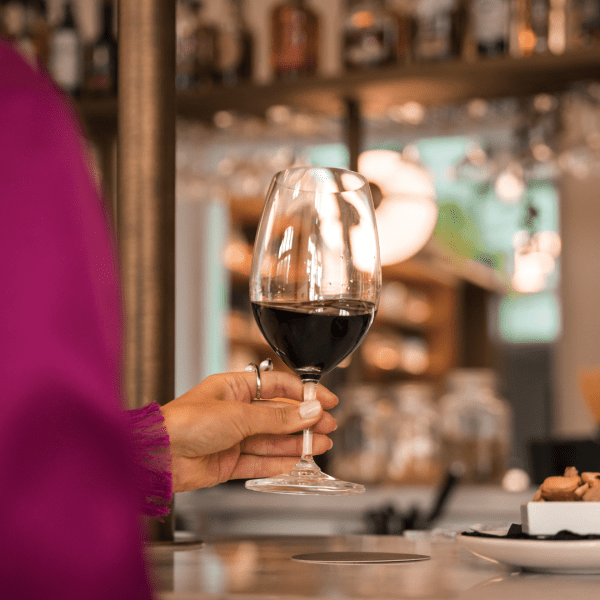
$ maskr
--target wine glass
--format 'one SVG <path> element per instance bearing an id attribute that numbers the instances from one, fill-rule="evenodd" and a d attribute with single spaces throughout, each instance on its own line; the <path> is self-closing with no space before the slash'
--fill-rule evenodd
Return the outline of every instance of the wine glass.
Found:
<path id="1" fill-rule="evenodd" d="M 303 402 L 315 399 L 318 380 L 342 361 L 356 349 L 371 326 L 378 306 L 381 283 L 378 238 L 372 198 L 368 182 L 359 174 L 348 170 L 320 167 L 297 167 L 281 171 L 274 176 L 267 194 L 256 236 L 250 279 L 250 298 L 254 316 L 265 339 L 282 361 L 303 380 Z M 365 492 L 362 485 L 339 480 L 323 473 L 314 462 L 312 455 L 312 430 L 304 430 L 302 458 L 291 472 L 273 477 L 246 481 L 246 488 L 258 491 L 299 494 L 353 494 Z"/>

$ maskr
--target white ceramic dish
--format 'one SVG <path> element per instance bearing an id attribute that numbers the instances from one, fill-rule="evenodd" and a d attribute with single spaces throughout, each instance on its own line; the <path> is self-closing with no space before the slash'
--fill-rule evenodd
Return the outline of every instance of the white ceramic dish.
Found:
<path id="1" fill-rule="evenodd" d="M 563 574 L 600 574 L 600 540 L 574 540 L 570 541 L 509 539 L 468 536 L 460 534 L 455 538 L 459 544 L 474 554 L 482 558 L 533 572 Z"/>
<path id="2" fill-rule="evenodd" d="M 586 535 L 591 534 L 600 535 L 600 502 L 530 502 L 521 505 L 521 519 L 523 532 L 532 535 L 552 535 L 564 530 L 568 530 L 574 533 Z"/>

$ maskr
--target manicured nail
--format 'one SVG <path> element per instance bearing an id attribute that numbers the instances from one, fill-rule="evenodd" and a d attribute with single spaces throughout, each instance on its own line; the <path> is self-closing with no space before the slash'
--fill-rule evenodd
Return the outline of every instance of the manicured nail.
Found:
<path id="1" fill-rule="evenodd" d="M 320 414 L 321 410 L 322 410 L 320 402 L 316 400 L 312 400 L 308 402 L 302 402 L 299 406 L 299 414 L 302 419 L 311 419 Z"/>

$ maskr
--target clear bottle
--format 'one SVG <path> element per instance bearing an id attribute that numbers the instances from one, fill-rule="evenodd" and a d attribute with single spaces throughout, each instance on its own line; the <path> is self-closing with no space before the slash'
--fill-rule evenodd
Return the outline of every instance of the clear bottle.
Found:
<path id="1" fill-rule="evenodd" d="M 387 481 L 394 483 L 433 484 L 439 479 L 441 472 L 440 416 L 433 400 L 433 390 L 430 385 L 422 383 L 406 383 L 395 387 L 391 391 L 395 406 L 395 413 L 388 422 L 389 450 L 390 454 L 387 464 Z"/>
<path id="2" fill-rule="evenodd" d="M 396 64 L 398 60 L 399 30 L 398 20 L 393 13 L 387 10 L 383 0 L 347 0 L 347 14 L 343 30 L 343 65 L 346 70 L 368 69 Z"/>
<path id="3" fill-rule="evenodd" d="M 291 79 L 315 75 L 318 69 L 319 37 L 319 20 L 316 14 L 306 4 L 305 0 L 288 0 L 274 7 L 271 17 L 272 35 L 271 59 L 274 76 L 278 80 Z"/>
<path id="4" fill-rule="evenodd" d="M 343 388 L 339 394 L 340 399 L 339 412 L 335 415 L 339 426 L 332 435 L 334 445 L 328 458 L 331 462 L 330 471 L 332 475 L 341 479 L 351 479 L 360 483 L 373 484 L 385 480 L 388 454 L 387 427 L 392 411 L 389 403 L 380 397 L 379 387 L 366 385 Z"/>
<path id="5" fill-rule="evenodd" d="M 83 64 L 81 39 L 75 20 L 71 0 L 66 0 L 64 7 L 64 13 L 62 21 L 53 29 L 50 35 L 50 52 L 49 65 L 50 73 L 56 83 L 64 90 L 73 95 L 79 95 L 82 86 Z"/>
<path id="6" fill-rule="evenodd" d="M 102 31 L 96 40 L 86 48 L 85 57 L 85 66 L 84 89 L 85 94 L 93 97 L 112 96 L 116 95 L 117 89 L 117 42 L 113 33 L 113 8 L 111 0 L 105 0 L 102 12 Z"/>
<path id="7" fill-rule="evenodd" d="M 499 56 L 507 54 L 509 50 L 510 32 L 510 0 L 472 0 L 471 7 L 471 22 L 472 32 L 478 55 L 485 57 Z"/>
<path id="8" fill-rule="evenodd" d="M 220 79 L 223 84 L 231 87 L 245 81 L 250 81 L 252 77 L 254 46 L 253 38 L 243 16 L 242 0 L 229 0 L 227 4 L 227 13 L 225 22 L 219 34 L 219 41 Z"/>
<path id="9" fill-rule="evenodd" d="M 493 371 L 485 369 L 459 369 L 450 374 L 448 378 L 448 392 L 440 400 L 439 405 L 442 433 L 442 453 L 445 469 L 453 468 L 458 462 L 464 470 L 463 481 L 470 483 L 500 484 L 506 470 L 512 443 L 512 412 L 507 402 L 495 394 L 495 377 Z"/>

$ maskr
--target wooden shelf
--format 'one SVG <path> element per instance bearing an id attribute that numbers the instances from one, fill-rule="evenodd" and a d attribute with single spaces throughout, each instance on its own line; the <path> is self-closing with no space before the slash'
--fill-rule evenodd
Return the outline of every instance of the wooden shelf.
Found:
<path id="1" fill-rule="evenodd" d="M 344 100 L 351 99 L 360 102 L 364 114 L 381 113 L 392 105 L 415 100 L 427 106 L 459 103 L 474 98 L 487 99 L 510 96 L 521 97 L 539 93 L 556 93 L 566 90 L 574 82 L 600 78 L 600 49 L 587 49 L 567 52 L 561 55 L 546 54 L 517 59 L 508 57 L 481 59 L 470 62 L 457 60 L 435 63 L 420 63 L 362 72 L 341 74 L 330 78 L 311 78 L 289 82 L 276 82 L 263 85 L 245 84 L 234 88 L 210 87 L 177 94 L 177 112 L 184 117 L 210 121 L 216 112 L 224 110 L 262 116 L 269 107 L 282 104 L 317 114 L 340 116 L 345 114 Z M 78 104 L 86 120 L 106 122 L 116 120 L 117 106 L 116 99 L 102 100 L 81 100 Z"/>

